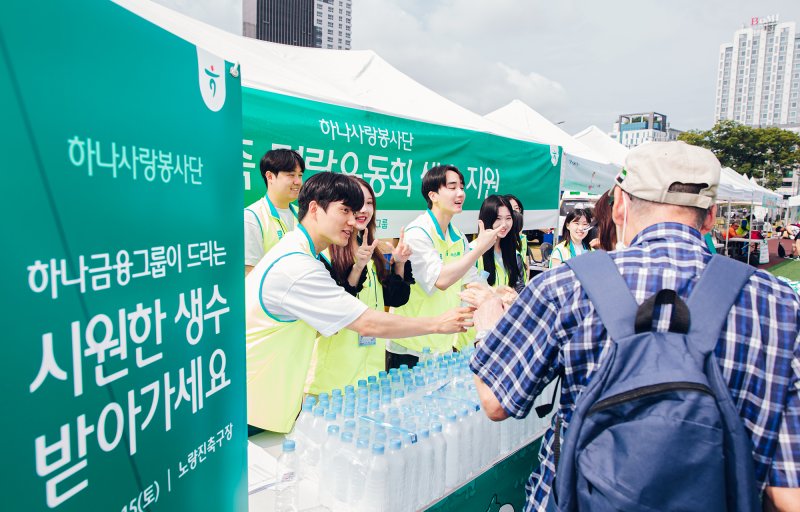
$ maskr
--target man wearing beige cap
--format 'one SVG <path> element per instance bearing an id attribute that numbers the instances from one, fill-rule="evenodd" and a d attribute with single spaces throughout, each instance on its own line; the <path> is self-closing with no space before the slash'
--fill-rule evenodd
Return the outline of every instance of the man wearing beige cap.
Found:
<path id="1" fill-rule="evenodd" d="M 476 329 L 491 331 L 477 348 L 470 362 L 485 412 L 496 422 L 510 417 L 525 418 L 545 386 L 559 375 L 561 396 L 553 423 L 560 426 L 559 437 L 563 440 L 582 393 L 603 363 L 612 339 L 597 310 L 609 311 L 609 302 L 591 301 L 572 268 L 566 265 L 535 277 L 506 311 L 499 301 L 476 290 L 465 292 L 464 298 L 481 305 L 474 317 Z M 722 379 L 729 390 L 735 411 L 744 426 L 744 438 L 751 443 L 756 487 L 766 510 L 800 510 L 800 316 L 800 299 L 789 287 L 760 269 L 743 281 L 741 292 L 731 291 L 733 306 L 718 313 L 722 327 L 714 351 Z M 683 301 L 688 298 L 712 257 L 702 237 L 713 225 L 716 212 L 715 202 L 721 165 L 710 151 L 680 142 L 646 143 L 630 151 L 612 193 L 612 216 L 620 234 L 617 250 L 608 254 L 631 292 L 637 306 L 664 289 L 674 290 Z M 562 445 L 554 446 L 554 427 L 549 428 L 542 441 L 539 460 L 543 461 L 528 480 L 526 510 L 555 510 L 551 489 L 554 484 L 555 462 Z M 670 328 L 664 315 L 671 315 L 671 308 L 662 307 L 655 328 L 658 334 Z M 678 442 L 674 447 L 688 459 L 696 447 Z M 611 492 L 625 493 L 624 483 Z M 691 317 L 692 325 L 707 319 Z M 739 504 L 738 510 L 751 510 L 750 506 Z M 659 465 L 658 457 L 646 464 Z M 576 258 L 598 258 L 599 254 Z"/>

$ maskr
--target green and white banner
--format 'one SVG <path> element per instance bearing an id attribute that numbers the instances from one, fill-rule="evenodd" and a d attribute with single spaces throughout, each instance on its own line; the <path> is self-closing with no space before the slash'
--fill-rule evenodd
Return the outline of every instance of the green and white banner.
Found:
<path id="1" fill-rule="evenodd" d="M 246 438 L 241 206 L 244 194 L 235 167 L 241 156 L 241 84 L 230 72 L 231 64 L 164 31 L 109 1 L 78 0 L 70 2 L 3 2 L 0 11 L 0 110 L 3 114 L 2 165 L 4 183 L 0 203 L 5 248 L 0 257 L 2 277 L 3 342 L 0 366 L 3 382 L 3 510 L 46 511 L 246 510 Z"/>
<path id="2" fill-rule="evenodd" d="M 245 204 L 253 203 L 266 192 L 259 168 L 260 157 L 271 148 L 286 147 L 298 150 L 305 159 L 307 176 L 326 171 L 357 175 L 370 183 L 377 196 L 379 236 L 397 236 L 401 228 L 427 207 L 421 192 L 421 179 L 427 169 L 440 164 L 454 164 L 464 173 L 466 193 L 465 213 L 454 218 L 457 225 L 467 233 L 476 232 L 477 213 L 484 198 L 492 194 L 515 194 L 525 205 L 525 224 L 527 229 L 555 225 L 558 211 L 561 148 L 512 139 L 490 134 L 411 120 L 248 88 L 243 88 L 243 164 Z"/>

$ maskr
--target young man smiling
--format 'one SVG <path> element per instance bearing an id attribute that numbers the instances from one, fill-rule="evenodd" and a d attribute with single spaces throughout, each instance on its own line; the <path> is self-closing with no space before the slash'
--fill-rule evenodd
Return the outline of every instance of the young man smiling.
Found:
<path id="1" fill-rule="evenodd" d="M 285 234 L 294 229 L 297 218 L 297 209 L 291 203 L 297 199 L 301 187 L 305 165 L 301 156 L 295 151 L 288 149 L 276 149 L 267 152 L 262 158 L 260 164 L 260 171 L 267 189 L 265 196 L 244 209 L 245 238 L 245 275 L 247 275 L 258 262 Z"/>
<path id="2" fill-rule="evenodd" d="M 423 177 L 422 193 L 429 209 L 405 227 L 405 241 L 412 251 L 410 259 L 414 281 L 408 303 L 396 310 L 396 314 L 412 318 L 427 315 L 437 315 L 460 304 L 459 295 L 462 285 L 477 280 L 476 260 L 493 246 L 497 238 L 497 230 L 484 228 L 479 220 L 479 233 L 474 242 L 475 250 L 470 251 L 466 237 L 450 222 L 454 216 L 462 212 L 465 196 L 463 175 L 454 165 L 442 165 L 431 168 Z M 402 364 L 414 365 L 426 346 L 434 353 L 450 352 L 456 339 L 453 335 L 431 334 L 387 342 L 387 368 L 398 367 Z"/>
<path id="3" fill-rule="evenodd" d="M 455 308 L 432 317 L 405 318 L 372 309 L 337 285 L 319 254 L 331 245 L 346 246 L 353 235 L 355 220 L 354 212 L 361 209 L 364 198 L 358 182 L 347 176 L 331 173 L 319 173 L 308 180 L 299 194 L 298 228 L 283 237 L 246 278 L 246 341 L 248 424 L 262 429 L 285 433 L 290 430 L 299 411 L 315 338 L 318 334 L 329 336 L 346 327 L 364 336 L 384 338 L 414 336 L 430 333 L 460 333 L 471 325 L 471 308 Z"/>

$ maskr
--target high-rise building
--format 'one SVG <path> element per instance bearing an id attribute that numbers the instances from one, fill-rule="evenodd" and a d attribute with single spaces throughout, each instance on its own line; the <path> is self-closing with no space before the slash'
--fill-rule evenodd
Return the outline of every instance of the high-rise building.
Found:
<path id="1" fill-rule="evenodd" d="M 314 0 L 243 0 L 243 35 L 277 43 L 308 47 L 314 47 Z"/>
<path id="2" fill-rule="evenodd" d="M 676 140 L 681 131 L 670 128 L 666 115 L 655 112 L 646 112 L 620 115 L 609 136 L 621 144 L 629 148 L 635 147 L 645 142 L 658 141 L 671 141 Z"/>
<path id="3" fill-rule="evenodd" d="M 315 0 L 314 28 L 315 32 L 315 46 L 321 48 L 347 50 L 351 49 L 351 34 L 352 0 Z"/>
<path id="4" fill-rule="evenodd" d="M 769 126 L 794 127 L 800 123 L 798 96 L 800 89 L 800 36 L 796 32 L 795 22 L 780 22 L 776 15 L 765 18 L 751 18 L 749 26 L 744 26 L 735 32 L 733 43 L 727 43 L 720 46 L 716 96 L 715 120 L 731 120 L 752 126 Z"/>
<path id="5" fill-rule="evenodd" d="M 243 35 L 268 41 L 299 46 L 347 50 L 351 49 L 352 0 L 243 0 Z"/>

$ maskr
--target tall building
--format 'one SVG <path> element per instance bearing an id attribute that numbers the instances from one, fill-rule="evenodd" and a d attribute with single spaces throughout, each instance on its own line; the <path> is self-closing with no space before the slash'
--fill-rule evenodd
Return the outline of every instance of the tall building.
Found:
<path id="1" fill-rule="evenodd" d="M 315 47 L 322 48 L 346 50 L 351 49 L 351 34 L 352 0 L 315 0 L 314 28 L 315 32 Z"/>
<path id="2" fill-rule="evenodd" d="M 243 0 L 243 35 L 268 41 L 299 46 L 347 50 L 351 49 L 352 0 Z"/>
<path id="3" fill-rule="evenodd" d="M 676 140 L 681 131 L 670 128 L 666 115 L 655 112 L 646 112 L 644 113 L 637 113 L 620 115 L 609 136 L 621 144 L 629 148 L 632 148 L 645 142 L 658 141 L 671 141 Z"/>
<path id="4" fill-rule="evenodd" d="M 795 127 L 800 121 L 798 102 L 798 93 L 800 89 L 800 37 L 796 32 L 795 22 L 780 22 L 777 15 L 764 18 L 752 18 L 749 26 L 744 26 L 735 32 L 733 43 L 727 43 L 720 46 L 716 96 L 715 120 L 731 120 L 753 126 L 768 126 Z"/>

